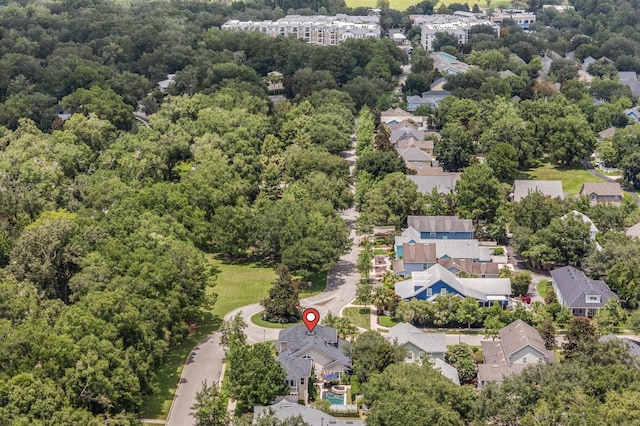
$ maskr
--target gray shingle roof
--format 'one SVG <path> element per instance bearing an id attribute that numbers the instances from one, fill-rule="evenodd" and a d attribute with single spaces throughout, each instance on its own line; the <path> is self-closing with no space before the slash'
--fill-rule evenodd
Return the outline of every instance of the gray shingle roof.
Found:
<path id="1" fill-rule="evenodd" d="M 517 202 L 528 195 L 529 193 L 538 191 L 545 195 L 560 198 L 564 198 L 564 194 L 562 184 L 562 182 L 558 180 L 515 180 L 513 188 L 513 200 Z"/>
<path id="2" fill-rule="evenodd" d="M 617 297 L 602 280 L 592 280 L 586 277 L 583 272 L 571 266 L 566 266 L 551 271 L 551 276 L 561 295 L 562 299 L 567 306 L 571 308 L 600 308 L 605 306 L 609 299 Z M 586 303 L 586 295 L 601 295 L 600 302 Z"/>
<path id="3" fill-rule="evenodd" d="M 584 183 L 580 191 L 580 195 L 588 195 L 594 193 L 599 196 L 623 196 L 620 184 L 616 182 L 587 182 L 589 183 Z"/>
<path id="4" fill-rule="evenodd" d="M 639 238 L 640 236 L 640 223 L 637 223 L 626 230 L 625 233 L 627 236 L 632 237 Z"/>
<path id="5" fill-rule="evenodd" d="M 546 356 L 547 363 L 555 363 L 555 356 L 554 352 L 546 349 L 542 338 L 537 330 L 523 321 L 519 319 L 502 328 L 499 332 L 500 342 L 507 359 L 514 354 L 528 345 Z"/>
<path id="6" fill-rule="evenodd" d="M 433 158 L 429 154 L 417 148 L 410 147 L 406 149 L 399 153 L 399 156 L 403 158 L 407 162 L 431 162 Z"/>
<path id="7" fill-rule="evenodd" d="M 285 370 L 286 370 L 288 379 L 298 379 L 302 377 L 306 377 L 307 378 L 311 376 L 312 366 L 312 360 L 308 358 L 295 358 L 285 351 L 278 355 L 277 359 Z"/>
<path id="8" fill-rule="evenodd" d="M 598 340 L 601 342 L 605 342 L 611 340 L 619 339 L 625 343 L 628 348 L 629 354 L 635 357 L 640 361 L 640 343 L 636 340 L 630 338 L 624 337 L 619 337 L 612 334 L 607 335 L 603 336 Z"/>
<path id="9" fill-rule="evenodd" d="M 344 420 L 340 420 L 328 414 L 316 409 L 284 400 L 270 406 L 258 406 L 254 407 L 254 414 L 253 423 L 256 424 L 259 415 L 266 411 L 268 412 L 269 408 L 273 409 L 275 415 L 278 419 L 283 420 L 300 415 L 306 423 L 312 426 L 328 425 L 345 426 L 364 426 L 364 421 L 355 419 Z"/>
<path id="10" fill-rule="evenodd" d="M 459 376 L 456 368 L 442 360 L 438 358 L 431 359 L 434 368 L 440 371 L 442 375 L 446 377 L 450 380 L 456 385 L 460 386 Z"/>
<path id="11" fill-rule="evenodd" d="M 309 335 L 305 325 L 297 325 L 280 331 L 278 342 L 278 348 L 286 347 L 285 351 L 289 355 L 295 358 L 306 352 L 312 348 L 321 352 L 341 364 L 347 367 L 351 367 L 351 359 L 343 353 L 343 349 L 347 343 L 345 340 L 338 338 L 337 330 L 333 328 L 321 325 L 317 325 L 314 330 L 315 334 Z"/>
<path id="12" fill-rule="evenodd" d="M 501 381 L 505 378 L 513 375 L 521 373 L 523 369 L 527 367 L 530 364 L 515 364 L 511 366 L 504 364 L 487 364 L 478 364 L 478 382 L 487 381 Z"/>
<path id="13" fill-rule="evenodd" d="M 408 323 L 400 323 L 389 329 L 388 338 L 391 341 L 397 340 L 398 345 L 402 346 L 409 342 L 421 349 L 426 353 L 446 353 L 446 335 L 443 333 L 425 333 Z"/>
<path id="14" fill-rule="evenodd" d="M 417 175 L 407 175 L 407 178 L 417 184 L 419 192 L 426 194 L 430 194 L 434 188 L 441 194 L 450 194 L 455 191 L 456 183 L 459 179 L 459 174 L 451 174 L 449 175 L 419 176 Z"/>
<path id="15" fill-rule="evenodd" d="M 408 226 L 414 228 L 420 232 L 473 232 L 474 229 L 472 221 L 468 219 L 460 219 L 454 216 L 408 216 Z"/>

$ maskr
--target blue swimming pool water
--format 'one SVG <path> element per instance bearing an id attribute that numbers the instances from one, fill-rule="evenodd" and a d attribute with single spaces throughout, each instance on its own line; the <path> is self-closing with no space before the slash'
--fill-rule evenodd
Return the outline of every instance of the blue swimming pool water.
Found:
<path id="1" fill-rule="evenodd" d="M 341 395 L 335 394 L 331 392 L 327 392 L 323 393 L 322 399 L 328 401 L 333 405 L 344 405 L 344 395 Z"/>

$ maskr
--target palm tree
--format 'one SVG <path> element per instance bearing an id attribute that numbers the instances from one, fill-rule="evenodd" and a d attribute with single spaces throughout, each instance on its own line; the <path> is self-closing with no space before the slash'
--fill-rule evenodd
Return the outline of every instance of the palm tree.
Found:
<path id="1" fill-rule="evenodd" d="M 371 303 L 376 307 L 377 313 L 384 312 L 385 308 L 389 308 L 393 303 L 396 296 L 394 291 L 387 288 L 381 287 L 376 287 L 373 292 L 371 300 Z"/>

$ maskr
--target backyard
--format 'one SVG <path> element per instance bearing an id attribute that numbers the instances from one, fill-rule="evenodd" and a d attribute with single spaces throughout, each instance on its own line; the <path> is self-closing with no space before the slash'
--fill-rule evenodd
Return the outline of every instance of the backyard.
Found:
<path id="1" fill-rule="evenodd" d="M 561 180 L 563 185 L 564 192 L 570 195 L 578 195 L 584 182 L 603 182 L 603 180 L 593 175 L 586 170 L 584 166 L 580 165 L 570 169 L 560 168 L 548 162 L 541 162 L 539 166 L 528 171 L 529 179 L 544 180 Z"/>

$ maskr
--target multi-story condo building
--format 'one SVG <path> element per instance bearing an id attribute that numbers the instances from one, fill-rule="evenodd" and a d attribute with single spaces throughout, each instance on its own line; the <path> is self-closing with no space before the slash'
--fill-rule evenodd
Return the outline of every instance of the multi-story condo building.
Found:
<path id="1" fill-rule="evenodd" d="M 451 34 L 457 37 L 460 44 L 464 44 L 468 42 L 469 38 L 469 31 L 473 26 L 480 25 L 486 25 L 492 27 L 498 35 L 500 28 L 498 24 L 485 19 L 481 19 L 471 14 L 468 14 L 472 16 L 450 15 L 415 15 L 409 16 L 413 23 L 421 27 L 421 44 L 427 50 L 433 50 L 433 43 L 438 33 L 446 33 Z"/>
<path id="2" fill-rule="evenodd" d="M 505 9 L 500 12 L 496 12 L 492 13 L 489 19 L 493 22 L 500 24 L 506 19 L 510 19 L 514 21 L 520 28 L 525 29 L 529 29 L 530 25 L 536 22 L 536 17 L 534 13 L 528 12 L 518 9 Z"/>
<path id="3" fill-rule="evenodd" d="M 367 38 L 380 38 L 381 30 L 379 23 L 379 16 L 374 15 L 364 16 L 350 16 L 341 14 L 334 16 L 311 16 L 289 15 L 275 21 L 246 21 L 230 20 L 221 26 L 222 30 L 245 31 L 257 31 L 273 36 L 294 36 L 313 44 L 324 45 L 337 45 L 346 40 L 352 38 L 360 39 Z"/>

